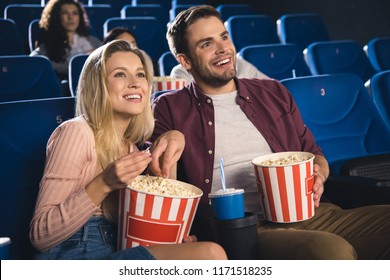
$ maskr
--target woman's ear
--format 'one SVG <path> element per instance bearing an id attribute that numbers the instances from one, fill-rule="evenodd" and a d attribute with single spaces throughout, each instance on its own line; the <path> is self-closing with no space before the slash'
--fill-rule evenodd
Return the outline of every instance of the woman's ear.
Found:
<path id="1" fill-rule="evenodd" d="M 190 70 L 192 67 L 190 62 L 188 58 L 183 54 L 177 54 L 177 59 L 182 66 L 183 67 L 187 70 Z"/>

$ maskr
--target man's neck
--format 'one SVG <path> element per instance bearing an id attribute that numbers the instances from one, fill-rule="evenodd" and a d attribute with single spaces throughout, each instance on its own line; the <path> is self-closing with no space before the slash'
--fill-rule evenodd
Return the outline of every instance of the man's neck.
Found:
<path id="1" fill-rule="evenodd" d="M 227 85 L 217 87 L 213 86 L 201 82 L 197 82 L 195 79 L 195 82 L 197 85 L 205 94 L 210 95 L 217 95 L 226 94 L 232 92 L 236 90 L 236 85 L 234 79 L 233 79 L 226 84 Z"/>

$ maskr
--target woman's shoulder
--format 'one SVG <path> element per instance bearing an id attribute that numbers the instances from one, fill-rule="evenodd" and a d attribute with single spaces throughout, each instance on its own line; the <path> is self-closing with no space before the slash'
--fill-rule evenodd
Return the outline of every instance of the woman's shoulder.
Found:
<path id="1" fill-rule="evenodd" d="M 61 135 L 61 137 L 65 137 L 74 139 L 78 138 L 78 141 L 83 138 L 88 138 L 93 137 L 93 132 L 91 128 L 87 122 L 84 117 L 80 116 L 79 117 L 75 117 L 71 119 L 63 121 L 54 131 L 50 138 L 49 142 L 52 141 L 57 138 Z"/>

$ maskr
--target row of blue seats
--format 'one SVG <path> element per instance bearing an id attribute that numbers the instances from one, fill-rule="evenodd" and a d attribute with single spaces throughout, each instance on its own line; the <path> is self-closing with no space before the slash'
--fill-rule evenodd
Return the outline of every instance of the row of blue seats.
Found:
<path id="1" fill-rule="evenodd" d="M 294 44 L 271 44 L 247 46 L 240 50 L 237 55 L 249 61 L 269 77 L 279 80 L 294 77 L 325 74 L 346 73 L 353 73 L 360 77 L 364 82 L 368 81 L 375 73 L 386 70 L 390 70 L 389 50 L 390 42 L 390 37 L 373 39 L 368 45 L 366 52 L 354 41 L 350 40 L 338 41 L 317 42 L 312 44 L 306 49 L 305 54 Z M 39 93 L 41 97 L 50 97 L 61 96 L 61 90 L 58 90 L 58 84 L 55 80 L 55 75 L 50 63 L 42 57 L 32 58 L 25 55 L 18 56 L 0 56 L 0 65 L 3 71 L 0 75 L 1 86 L 0 93 L 0 101 L 34 98 L 29 92 Z M 69 66 L 69 77 L 68 81 L 70 94 L 74 96 L 77 88 L 79 74 L 88 55 L 80 54 L 71 59 Z M 171 69 L 178 64 L 171 52 L 165 51 L 158 59 L 157 63 L 159 70 L 155 75 L 169 76 Z M 42 90 L 37 90 L 38 86 L 40 80 L 43 86 Z M 24 83 L 16 78 L 22 74 Z M 32 89 L 25 92 L 20 89 Z"/>
<path id="2" fill-rule="evenodd" d="M 161 25 L 165 27 L 179 12 L 195 4 L 177 5 L 167 10 L 161 3 L 158 2 L 154 4 L 132 4 L 128 3 L 122 6 L 119 12 L 114 10 L 112 4 L 102 4 L 86 5 L 85 8 L 90 20 L 92 28 L 92 32 L 101 39 L 103 38 L 102 27 L 105 20 L 114 17 L 122 17 L 120 18 L 139 16 L 152 16 L 157 18 Z M 4 8 L 4 18 L 12 19 L 16 22 L 20 35 L 23 40 L 27 40 L 27 36 L 29 24 L 35 19 L 39 19 L 43 9 L 42 5 L 36 4 L 10 4 Z M 226 18 L 234 14 L 254 14 L 255 10 L 251 8 L 248 4 L 223 4 L 216 7 Z M 205 1 L 196 1 L 200 3 Z"/>
<path id="3" fill-rule="evenodd" d="M 6 236 L 11 238 L 10 257 L 14 259 L 31 259 L 34 253 L 28 237 L 30 219 L 32 215 L 45 160 L 45 149 L 47 140 L 54 128 L 62 122 L 74 116 L 75 97 L 58 97 L 0 103 L 0 178 L 1 185 L 0 208 L 0 236 Z M 321 146 L 331 165 L 332 175 L 340 171 L 343 162 L 350 159 L 386 154 L 390 154 L 390 122 L 386 124 L 375 106 L 375 99 L 370 97 L 362 82 L 355 74 L 333 74 L 286 79 L 281 82 L 289 89 L 296 101 L 305 122 L 312 131 L 315 138 Z M 385 71 L 378 80 L 379 88 L 390 94 L 390 71 Z M 390 180 L 389 176 L 390 172 L 386 168 L 385 179 Z"/>

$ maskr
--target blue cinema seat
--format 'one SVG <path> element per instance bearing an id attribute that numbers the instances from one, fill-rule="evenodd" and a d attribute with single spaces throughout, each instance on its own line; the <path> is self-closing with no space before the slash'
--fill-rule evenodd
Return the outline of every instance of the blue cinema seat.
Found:
<path id="1" fill-rule="evenodd" d="M 38 56 L 16 55 L 14 56 L 0 56 L 0 102 L 45 98 L 56 97 L 61 97 L 62 96 L 61 88 L 56 76 L 55 72 L 49 60 L 43 56 Z"/>
<path id="2" fill-rule="evenodd" d="M 305 124 L 310 128 L 317 142 L 321 147 L 330 165 L 331 175 L 338 175 L 343 164 L 346 160 L 368 156 L 390 153 L 390 131 L 376 109 L 367 90 L 362 81 L 358 76 L 348 73 L 340 74 L 324 75 L 301 77 L 282 80 L 282 83 L 288 88 L 297 104 Z"/>
<path id="3" fill-rule="evenodd" d="M 21 55 L 25 54 L 24 49 L 23 43 L 17 29 L 16 23 L 12 19 L 8 19 L 0 18 L 0 56 L 9 55 Z"/>
<path id="4" fill-rule="evenodd" d="M 30 52 L 29 43 L 28 31 L 30 22 L 35 19 L 39 19 L 44 8 L 39 4 L 10 4 L 5 7 L 4 12 L 4 18 L 9 18 L 15 21 L 16 25 L 24 46 L 24 50 L 27 55 Z"/>
<path id="5" fill-rule="evenodd" d="M 378 72 L 389 70 L 390 70 L 390 37 L 376 37 L 378 38 L 371 39 L 364 48 L 369 59 L 375 70 Z"/>
<path id="6" fill-rule="evenodd" d="M 284 44 L 278 43 L 280 44 L 254 45 L 245 47 L 237 54 L 254 65 L 262 72 L 272 78 L 279 80 L 296 77 L 305 76 L 310 76 L 311 73 L 304 59 L 302 51 L 294 44 L 290 43 L 288 44 Z"/>
<path id="7" fill-rule="evenodd" d="M 32 217 L 39 188 L 39 183 L 43 173 L 45 157 L 46 144 L 52 132 L 61 122 L 74 116 L 75 97 L 62 97 L 46 99 L 19 101 L 0 103 L 0 192 L 0 236 L 11 237 L 10 254 L 10 259 L 32 259 L 35 252 L 29 240 L 29 224 Z"/>
<path id="8" fill-rule="evenodd" d="M 77 94 L 77 88 L 80 75 L 85 62 L 89 55 L 87 54 L 80 54 L 72 57 L 69 62 L 68 69 L 68 73 L 69 77 L 68 79 L 69 83 L 69 87 L 71 95 L 72 96 L 76 96 Z"/>
<path id="9" fill-rule="evenodd" d="M 276 25 L 274 20 L 270 16 L 266 15 L 236 15 L 228 18 L 225 22 L 225 26 L 230 35 L 232 41 L 235 46 L 236 50 L 239 51 L 244 47 L 251 45 L 268 44 L 280 43 L 277 33 Z"/>
<path id="10" fill-rule="evenodd" d="M 146 16 L 153 17 L 157 18 L 161 23 L 162 26 L 166 26 L 168 24 L 169 20 L 169 13 L 168 11 L 163 9 L 162 5 L 158 4 L 140 4 L 136 6 L 134 6 L 129 4 L 124 6 L 123 6 L 121 10 L 121 18 Z"/>
<path id="11" fill-rule="evenodd" d="M 240 15 L 252 15 L 256 14 L 256 10 L 249 4 L 243 3 L 237 4 L 233 4 L 225 3 L 223 4 L 219 4 L 216 8 L 219 13 L 220 13 L 221 17 L 224 22 L 228 20 L 231 16 Z"/>
<path id="12" fill-rule="evenodd" d="M 159 71 L 159 75 L 162 76 L 169 76 L 173 67 L 177 65 L 178 65 L 178 61 L 176 59 L 170 51 L 167 51 L 161 55 L 158 61 Z"/>
<path id="13" fill-rule="evenodd" d="M 281 43 L 293 43 L 297 45 L 302 51 L 310 44 L 314 42 L 323 41 L 327 41 L 330 39 L 328 33 L 325 23 L 320 15 L 315 13 L 289 13 L 281 16 L 277 21 L 277 30 Z"/>
<path id="14" fill-rule="evenodd" d="M 390 129 L 390 70 L 386 70 L 378 73 L 373 76 L 370 80 L 370 84 L 371 94 L 373 102 L 389 129 Z"/>
<path id="15" fill-rule="evenodd" d="M 304 52 L 305 59 L 313 75 L 344 73 L 351 73 L 357 75 L 365 82 L 369 80 L 376 72 L 367 57 L 362 47 L 354 40 L 332 40 L 330 41 L 316 42 L 309 45 Z"/>
<path id="16" fill-rule="evenodd" d="M 158 69 L 157 62 L 161 55 L 165 52 L 169 50 L 167 41 L 165 36 L 165 32 L 166 28 L 162 26 L 159 20 L 154 17 L 129 17 L 125 18 L 115 17 L 106 20 L 103 26 L 104 34 L 106 37 L 108 31 L 115 27 L 125 27 L 131 31 L 135 36 L 137 40 L 138 46 L 146 52 L 152 59 L 154 63 L 155 69 L 159 70 Z"/>

